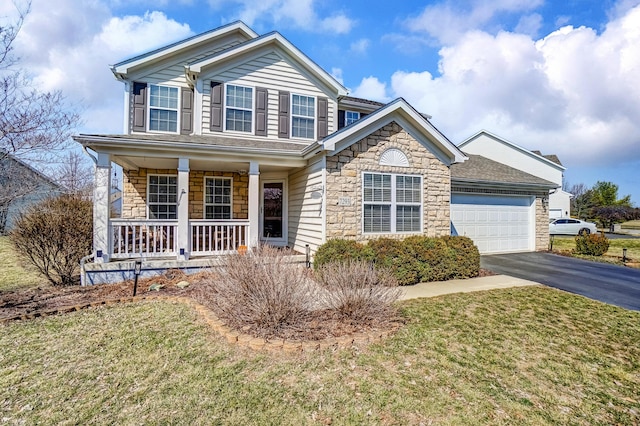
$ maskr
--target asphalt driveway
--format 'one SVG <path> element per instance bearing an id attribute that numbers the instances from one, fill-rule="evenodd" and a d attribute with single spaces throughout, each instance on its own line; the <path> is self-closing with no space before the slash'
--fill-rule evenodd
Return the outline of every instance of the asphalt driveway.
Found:
<path id="1" fill-rule="evenodd" d="M 640 310 L 640 270 L 610 264 L 594 262 L 546 253 L 515 253 L 500 255 L 489 255 L 481 256 L 481 267 L 495 272 L 541 283 L 556 288 L 628 309 Z"/>

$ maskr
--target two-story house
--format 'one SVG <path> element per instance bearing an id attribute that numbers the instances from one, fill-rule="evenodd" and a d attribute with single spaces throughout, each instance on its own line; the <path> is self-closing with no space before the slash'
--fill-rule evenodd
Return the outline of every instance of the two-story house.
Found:
<path id="1" fill-rule="evenodd" d="M 74 139 L 97 154 L 94 202 L 94 243 L 95 267 L 116 270 L 119 259 L 141 258 L 165 258 L 164 266 L 187 265 L 194 259 L 250 248 L 262 242 L 289 247 L 303 253 L 308 245 L 312 252 L 327 239 L 339 237 L 364 241 L 382 236 L 399 237 L 416 234 L 435 236 L 450 234 L 451 166 L 468 158 L 412 106 L 400 98 L 385 105 L 348 96 L 346 88 L 276 31 L 260 36 L 242 22 L 236 22 L 113 65 L 112 72 L 124 85 L 124 133 L 116 135 L 77 135 Z M 122 218 L 109 218 L 110 167 L 113 162 L 123 167 Z M 535 181 L 535 191 L 528 194 L 527 201 L 533 213 L 544 193 L 548 194 L 549 183 Z"/>

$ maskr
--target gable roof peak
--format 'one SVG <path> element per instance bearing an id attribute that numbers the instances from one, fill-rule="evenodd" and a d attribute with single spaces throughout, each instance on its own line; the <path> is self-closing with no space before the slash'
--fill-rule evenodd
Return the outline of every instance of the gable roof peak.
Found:
<path id="1" fill-rule="evenodd" d="M 182 49 L 200 44 L 219 37 L 236 32 L 248 39 L 260 37 L 257 33 L 243 22 L 239 20 L 227 24 L 192 36 L 141 54 L 124 60 L 110 66 L 110 67 L 116 78 L 120 79 L 132 68 L 142 63 L 163 57 L 174 53 Z"/>

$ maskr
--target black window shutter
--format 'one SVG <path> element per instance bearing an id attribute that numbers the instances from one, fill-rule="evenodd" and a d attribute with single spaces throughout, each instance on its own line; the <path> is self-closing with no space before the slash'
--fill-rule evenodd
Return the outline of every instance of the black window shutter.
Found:
<path id="1" fill-rule="evenodd" d="M 135 82 L 133 84 L 133 94 L 134 98 L 133 103 L 133 115 L 132 130 L 138 132 L 146 132 L 146 118 L 147 114 L 146 105 L 146 93 L 147 83 Z"/>
<path id="2" fill-rule="evenodd" d="M 320 97 L 316 100 L 318 101 L 317 120 L 317 139 L 319 140 L 325 138 L 328 134 L 328 99 L 325 97 Z"/>
<path id="3" fill-rule="evenodd" d="M 361 119 L 368 115 L 367 113 L 360 113 L 359 118 Z"/>
<path id="4" fill-rule="evenodd" d="M 181 88 L 181 134 L 191 134 L 193 131 L 193 89 L 189 88 Z"/>
<path id="5" fill-rule="evenodd" d="M 217 82 L 211 81 L 211 95 L 210 118 L 210 131 L 223 132 L 223 85 L 221 82 Z"/>
<path id="6" fill-rule="evenodd" d="M 255 135 L 260 136 L 267 136 L 267 112 L 268 96 L 268 92 L 266 88 L 257 87 L 256 90 L 255 120 Z"/>
<path id="7" fill-rule="evenodd" d="M 278 138 L 289 138 L 290 119 L 289 96 L 289 92 L 284 91 L 280 91 L 279 94 L 278 124 Z"/>
<path id="8" fill-rule="evenodd" d="M 338 110 L 338 129 L 345 127 L 345 110 Z"/>

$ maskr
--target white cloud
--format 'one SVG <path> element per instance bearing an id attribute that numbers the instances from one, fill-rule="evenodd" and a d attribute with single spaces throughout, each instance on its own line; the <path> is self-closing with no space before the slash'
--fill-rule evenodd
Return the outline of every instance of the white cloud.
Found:
<path id="1" fill-rule="evenodd" d="M 342 84 L 344 84 L 343 75 L 343 70 L 340 68 L 335 67 L 331 69 L 331 74 L 336 80 Z"/>
<path id="2" fill-rule="evenodd" d="M 526 35 L 503 32 L 493 35 L 479 31 L 465 33 L 457 41 L 440 50 L 439 75 L 435 76 L 427 72 L 397 72 L 392 76 L 390 92 L 395 96 L 403 96 L 420 110 L 433 116 L 433 122 L 454 141 L 460 141 L 483 128 L 489 130 L 525 146 L 556 154 L 565 162 L 593 166 L 640 160 L 640 49 L 640 5 L 618 19 L 610 21 L 601 35 L 589 28 L 564 27 L 537 41 Z M 379 86 L 384 84 L 371 77 Z"/>
<path id="3" fill-rule="evenodd" d="M 350 51 L 355 53 L 362 54 L 366 53 L 370 45 L 370 41 L 368 39 L 364 38 L 351 43 L 350 47 Z"/>
<path id="4" fill-rule="evenodd" d="M 505 13 L 527 12 L 535 9 L 543 4 L 544 0 L 495 0 L 491 1 L 479 0 L 468 0 L 462 1 L 446 0 L 440 3 L 430 4 L 416 17 L 408 19 L 406 23 L 409 30 L 424 33 L 444 44 L 454 43 L 470 29 L 482 29 L 491 23 L 498 16 Z"/>
<path id="5" fill-rule="evenodd" d="M 29 14 L 16 42 L 16 50 L 21 59 L 20 66 L 28 70 L 34 82 L 40 89 L 46 91 L 61 90 L 69 103 L 81 109 L 83 118 L 83 132 L 122 132 L 122 83 L 116 81 L 108 65 L 132 56 L 186 37 L 192 34 L 189 26 L 169 19 L 162 12 L 150 12 L 140 16 L 113 17 L 104 2 L 78 2 L 74 0 L 57 0 L 55 9 L 45 0 L 34 0 Z"/>
<path id="6" fill-rule="evenodd" d="M 522 16 L 519 21 L 514 30 L 516 33 L 525 34 L 532 36 L 536 36 L 542 25 L 543 19 L 541 15 L 537 13 L 533 13 L 528 15 Z"/>
<path id="7" fill-rule="evenodd" d="M 231 20 L 239 19 L 251 26 L 266 22 L 271 30 L 274 24 L 280 27 L 290 27 L 302 29 L 311 32 L 321 32 L 327 34 L 348 34 L 356 23 L 341 11 L 322 18 L 317 11 L 316 0 L 210 0 L 209 5 L 215 10 L 223 10 L 230 9 L 231 5 L 240 7 L 239 11 L 225 18 Z"/>
<path id="8" fill-rule="evenodd" d="M 360 84 L 350 95 L 356 97 L 357 97 L 384 102 L 388 102 L 392 99 L 387 95 L 387 90 L 386 83 L 380 81 L 375 77 L 370 76 L 370 77 L 363 78 Z"/>

